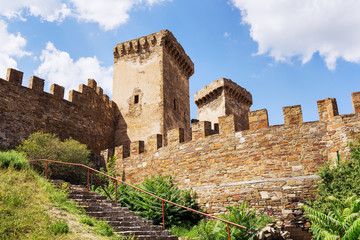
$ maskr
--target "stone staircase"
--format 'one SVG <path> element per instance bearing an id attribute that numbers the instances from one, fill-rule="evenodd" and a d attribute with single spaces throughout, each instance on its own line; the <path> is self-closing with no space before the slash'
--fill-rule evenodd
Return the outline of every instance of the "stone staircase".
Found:
<path id="1" fill-rule="evenodd" d="M 162 226 L 153 225 L 151 221 L 145 221 L 134 212 L 130 212 L 128 208 L 118 205 L 95 192 L 87 192 L 86 188 L 80 185 L 67 184 L 71 191 L 68 196 L 71 199 L 79 204 L 80 206 L 84 208 L 89 216 L 108 222 L 110 227 L 114 228 L 115 233 L 125 236 L 135 236 L 134 239 L 143 240 L 147 240 L 151 239 L 156 240 L 178 240 L 178 236 L 173 236 L 170 231 L 164 230 L 163 231 Z M 59 180 L 53 180 L 52 183 L 56 185 L 61 185 L 65 181 Z"/>

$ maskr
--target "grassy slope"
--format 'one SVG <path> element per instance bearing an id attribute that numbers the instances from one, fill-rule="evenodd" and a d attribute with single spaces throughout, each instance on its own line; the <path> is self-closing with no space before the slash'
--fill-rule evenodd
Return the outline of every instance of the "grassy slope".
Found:
<path id="1" fill-rule="evenodd" d="M 56 189 L 49 183 L 32 171 L 28 170 L 17 171 L 10 168 L 8 169 L 0 169 L 0 239 L 122 239 L 114 235 L 110 237 L 100 236 L 99 231 L 103 235 L 109 232 L 106 228 L 104 230 L 104 224 L 90 219 L 94 224 L 94 228 L 80 222 L 82 218 L 89 220 L 82 209 L 78 208 L 75 203 L 68 200 L 65 193 Z M 55 235 L 50 226 L 58 221 L 65 221 L 70 229 L 69 233 Z"/>

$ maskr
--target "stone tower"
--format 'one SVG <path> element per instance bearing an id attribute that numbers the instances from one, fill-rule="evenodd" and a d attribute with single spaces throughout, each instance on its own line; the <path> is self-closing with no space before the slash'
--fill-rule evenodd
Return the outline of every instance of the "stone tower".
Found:
<path id="1" fill-rule="evenodd" d="M 167 143 L 166 133 L 173 128 L 184 128 L 185 132 L 185 140 L 190 139 L 190 114 L 189 91 L 189 79 L 194 72 L 194 65 L 181 46 L 171 32 L 167 30 L 161 30 L 159 32 L 119 44 L 114 49 L 114 57 L 113 100 L 117 105 L 120 111 L 115 141 L 116 145 L 126 145 L 130 142 L 137 141 L 147 141 L 147 137 L 157 134 L 162 134 L 164 141 L 163 145 Z"/>
<path id="2" fill-rule="evenodd" d="M 217 80 L 206 86 L 194 94 L 194 98 L 195 102 L 198 107 L 198 113 L 197 118 L 201 121 L 209 121 L 213 123 L 218 123 L 218 117 L 233 114 L 235 122 L 235 127 L 236 131 L 246 130 L 249 129 L 249 119 L 248 115 L 250 111 L 250 107 L 252 104 L 252 95 L 245 89 L 241 87 L 229 79 L 222 78 Z"/>

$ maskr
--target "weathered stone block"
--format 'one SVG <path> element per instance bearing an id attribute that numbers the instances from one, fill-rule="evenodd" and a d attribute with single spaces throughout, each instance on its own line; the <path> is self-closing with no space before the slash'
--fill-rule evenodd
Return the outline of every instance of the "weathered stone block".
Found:
<path id="1" fill-rule="evenodd" d="M 83 94 L 88 96 L 92 93 L 93 89 L 91 87 L 84 84 L 80 84 L 79 87 L 79 92 Z"/>
<path id="2" fill-rule="evenodd" d="M 96 92 L 101 98 L 103 94 L 103 89 L 100 87 L 96 87 Z"/>
<path id="3" fill-rule="evenodd" d="M 154 134 L 156 135 L 149 136 L 147 142 L 146 146 L 147 152 L 153 152 L 158 150 L 158 149 L 162 147 L 162 135 L 160 134 Z"/>
<path id="4" fill-rule="evenodd" d="M 249 126 L 250 130 L 252 130 L 264 128 L 269 126 L 268 114 L 267 109 L 260 109 L 262 110 L 252 111 L 249 114 Z"/>
<path id="5" fill-rule="evenodd" d="M 176 129 L 172 129 L 167 133 L 168 141 L 168 146 L 173 146 L 178 144 L 184 142 L 184 129 L 182 128 L 174 128 Z"/>
<path id="6" fill-rule="evenodd" d="M 123 155 L 124 152 L 123 145 L 115 147 L 114 154 L 116 160 L 123 159 L 124 156 Z"/>
<path id="7" fill-rule="evenodd" d="M 355 113 L 360 113 L 360 92 L 355 92 L 351 94 L 352 101 L 354 112 Z"/>
<path id="8" fill-rule="evenodd" d="M 64 98 L 64 94 L 65 88 L 56 84 L 52 84 L 50 88 L 50 94 L 52 94 L 55 98 L 59 99 L 63 99 Z"/>
<path id="9" fill-rule="evenodd" d="M 78 103 L 82 102 L 81 101 L 81 93 L 77 91 L 73 90 L 70 90 L 69 95 L 69 102 Z"/>
<path id="10" fill-rule="evenodd" d="M 37 77 L 35 76 L 31 76 L 29 82 L 29 88 L 34 90 L 37 91 L 43 91 L 44 87 L 44 84 L 45 80 Z"/>
<path id="11" fill-rule="evenodd" d="M 207 136 L 211 135 L 212 132 L 211 127 L 211 122 L 207 121 L 200 121 L 196 123 L 193 123 L 192 126 L 192 140 L 194 140 L 206 137 Z"/>
<path id="12" fill-rule="evenodd" d="M 93 79 L 88 79 L 88 86 L 95 90 L 96 92 L 97 86 L 97 82 Z"/>
<path id="13" fill-rule="evenodd" d="M 144 141 L 137 141 L 135 142 L 131 142 L 130 145 L 130 156 L 137 155 L 144 152 Z"/>
<path id="14" fill-rule="evenodd" d="M 16 70 L 17 69 L 8 68 L 7 71 L 6 81 L 10 82 L 14 84 L 20 85 L 22 84 L 23 76 L 23 72 Z"/>
<path id="15" fill-rule="evenodd" d="M 327 99 L 317 101 L 318 110 L 319 116 L 320 121 L 325 121 L 329 120 L 335 116 L 339 115 L 338 110 L 337 103 L 335 98 L 325 98 Z"/>
<path id="16" fill-rule="evenodd" d="M 297 105 L 293 106 L 283 107 L 283 112 L 285 125 L 298 124 L 303 123 L 303 119 L 302 114 L 301 107 L 300 105 Z"/>
<path id="17" fill-rule="evenodd" d="M 235 125 L 234 116 L 232 115 L 227 116 L 219 117 L 219 133 L 223 135 L 232 134 L 236 133 L 235 132 Z"/>

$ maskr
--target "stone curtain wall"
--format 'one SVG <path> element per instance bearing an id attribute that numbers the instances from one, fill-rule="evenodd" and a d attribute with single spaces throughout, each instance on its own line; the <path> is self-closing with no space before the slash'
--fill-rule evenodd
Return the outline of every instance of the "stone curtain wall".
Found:
<path id="1" fill-rule="evenodd" d="M 235 132 L 235 124 L 233 115 L 219 118 L 219 133 L 215 135 L 209 122 L 193 121 L 192 130 L 192 141 L 184 142 L 183 129 L 174 129 L 168 132 L 168 146 L 160 147 L 161 135 L 153 135 L 145 146 L 139 142 L 131 143 L 130 157 L 124 159 L 122 146 L 115 148 L 118 170 L 126 182 L 139 183 L 146 177 L 160 174 L 173 176 L 181 188 L 191 188 L 197 191 L 199 203 L 208 213 L 226 213 L 226 206 L 237 204 L 244 201 L 248 201 L 251 207 L 263 212 L 267 212 L 284 222 L 293 235 L 302 230 L 307 230 L 309 225 L 305 220 L 300 209 L 300 205 L 315 195 L 318 177 L 316 174 L 318 167 L 328 160 L 336 158 L 336 151 L 340 151 L 341 156 L 346 157 L 349 153 L 346 143 L 360 132 L 360 113 L 338 116 L 336 102 L 333 98 L 318 101 L 320 121 L 303 123 L 301 106 L 284 107 L 284 113 L 285 125 L 268 126 L 267 110 L 254 111 L 249 114 L 250 124 L 250 130 Z M 299 239 L 303 239 L 304 233 L 299 233 Z M 360 91 L 354 95 L 360 95 Z"/>
<path id="2" fill-rule="evenodd" d="M 6 80 L 0 78 L 0 149 L 4 150 L 12 148 L 18 144 L 20 140 L 25 138 L 35 131 L 41 131 L 54 133 L 63 139 L 71 137 L 87 145 L 95 153 L 99 153 L 101 149 L 113 147 L 114 138 L 115 116 L 116 105 L 110 100 L 108 96 L 103 94 L 103 90 L 96 86 L 96 80 L 89 79 L 88 85 L 79 85 L 79 92 L 72 90 L 69 95 L 69 101 L 63 99 L 64 95 L 64 88 L 58 85 L 53 84 L 49 93 L 43 91 L 44 84 L 44 80 L 36 77 L 31 77 L 28 88 L 21 86 L 22 82 L 23 73 L 13 69 L 8 69 Z"/>

